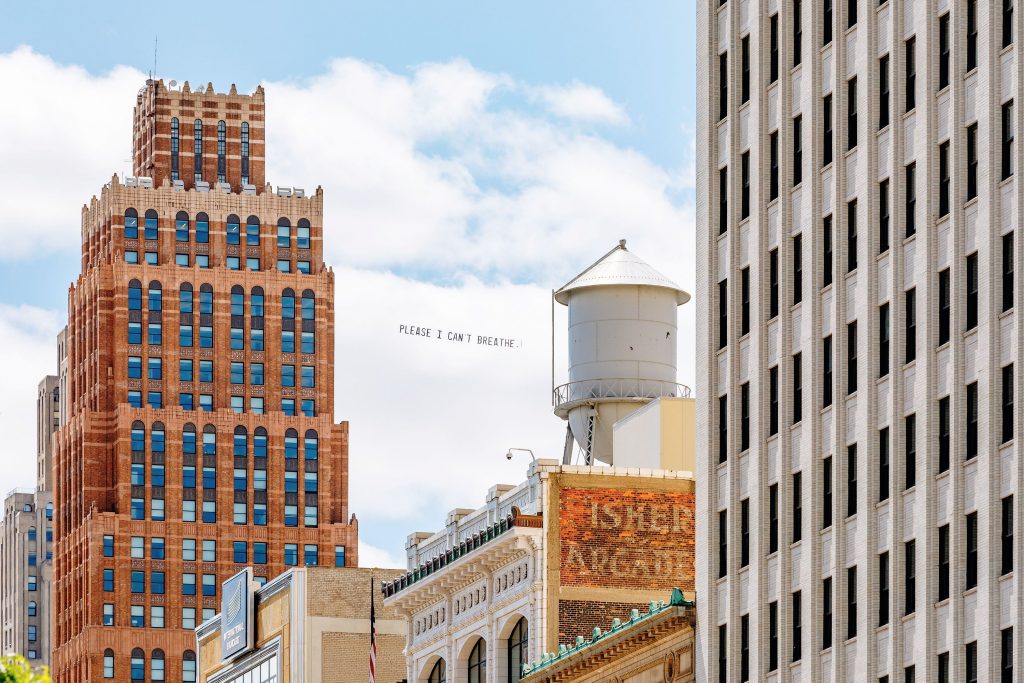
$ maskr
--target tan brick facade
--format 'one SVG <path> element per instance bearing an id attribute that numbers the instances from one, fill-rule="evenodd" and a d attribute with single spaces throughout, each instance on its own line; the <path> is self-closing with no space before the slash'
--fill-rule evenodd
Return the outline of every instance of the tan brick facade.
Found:
<path id="1" fill-rule="evenodd" d="M 154 188 L 131 187 L 115 178 L 82 211 L 82 273 L 68 293 L 68 419 L 55 438 L 55 573 L 54 674 L 57 681 L 99 680 L 112 652 L 113 680 L 129 681 L 133 649 L 141 649 L 147 681 L 162 654 L 165 681 L 180 681 L 195 644 L 192 629 L 219 606 L 219 583 L 249 563 L 264 580 L 274 578 L 290 564 L 302 563 L 307 546 L 316 548 L 319 564 L 334 564 L 336 549 L 343 546 L 346 564 L 357 565 L 357 527 L 348 510 L 348 424 L 333 424 L 334 279 L 322 261 L 322 192 L 306 197 L 232 193 L 177 190 L 161 179 Z M 177 97 L 154 84 L 139 99 L 135 140 L 137 172 L 162 168 L 160 133 L 173 112 L 163 98 Z M 231 110 L 243 102 L 259 115 L 259 160 L 262 165 L 262 90 L 250 97 L 206 94 L 210 111 Z M 139 132 L 139 120 L 156 131 L 156 142 Z M 244 543 L 244 558 L 235 559 L 235 543 Z M 294 401 L 294 416 L 282 412 L 286 401 Z M 211 594 L 203 596 L 203 576 L 209 577 Z M 303 401 L 311 401 L 308 415 L 302 415 Z M 298 228 L 308 225 L 308 244 Z M 185 617 L 194 608 L 194 625 Z M 288 223 L 286 238 L 278 229 Z M 201 409 L 208 396 L 211 410 Z M 125 260 L 133 252 L 139 263 Z"/>

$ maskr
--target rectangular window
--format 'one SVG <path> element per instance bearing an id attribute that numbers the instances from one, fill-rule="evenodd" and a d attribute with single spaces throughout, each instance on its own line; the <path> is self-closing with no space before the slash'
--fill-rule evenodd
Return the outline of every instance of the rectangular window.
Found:
<path id="1" fill-rule="evenodd" d="M 727 624 L 721 624 L 718 628 L 718 661 L 719 683 L 727 683 L 727 659 L 729 650 L 728 646 L 727 631 Z"/>
<path id="2" fill-rule="evenodd" d="M 905 417 L 905 473 L 904 488 L 908 489 L 916 485 L 916 415 L 912 414 Z"/>
<path id="3" fill-rule="evenodd" d="M 728 112 L 728 63 L 727 52 L 719 54 L 719 121 L 723 120 L 726 116 Z"/>
<path id="4" fill-rule="evenodd" d="M 751 524 L 749 499 L 744 499 L 741 503 L 741 567 L 745 567 L 749 565 L 750 559 L 750 528 Z"/>
<path id="5" fill-rule="evenodd" d="M 728 342 L 728 296 L 727 279 L 724 279 L 718 283 L 719 326 L 719 349 L 725 348 Z"/>
<path id="6" fill-rule="evenodd" d="M 890 335 L 890 327 L 889 304 L 887 303 L 879 306 L 879 377 L 883 377 L 889 374 L 890 368 L 890 351 L 889 347 Z"/>
<path id="7" fill-rule="evenodd" d="M 939 465 L 938 469 L 940 473 L 948 471 L 950 464 L 950 398 L 947 396 L 939 400 Z"/>
<path id="8" fill-rule="evenodd" d="M 750 213 L 750 165 L 749 152 L 744 152 L 741 156 L 741 219 L 749 218 Z"/>
<path id="9" fill-rule="evenodd" d="M 938 530 L 938 601 L 944 600 L 950 597 L 950 580 L 951 576 L 950 571 L 951 554 L 950 541 L 950 526 L 947 524 L 942 526 Z"/>
<path id="10" fill-rule="evenodd" d="M 950 160 L 949 153 L 951 144 L 947 141 L 940 144 L 939 149 L 939 216 L 942 217 L 948 215 L 950 208 Z"/>
<path id="11" fill-rule="evenodd" d="M 202 574 L 202 590 L 203 596 L 208 597 L 216 596 L 217 592 L 217 578 L 215 574 Z"/>
<path id="12" fill-rule="evenodd" d="M 905 111 L 909 112 L 915 109 L 916 103 L 916 65 L 915 61 L 916 43 L 915 37 L 911 37 L 905 41 L 905 93 L 906 97 L 905 102 Z"/>
<path id="13" fill-rule="evenodd" d="M 910 363 L 916 359 L 916 288 L 905 291 L 905 318 L 906 326 L 905 349 L 905 363 Z"/>
<path id="14" fill-rule="evenodd" d="M 978 384 L 976 381 L 966 386 L 966 431 L 965 460 L 970 460 L 978 455 L 978 405 L 979 401 Z"/>
<path id="15" fill-rule="evenodd" d="M 792 475 L 792 493 L 793 497 L 792 504 L 792 521 L 793 525 L 792 532 L 792 542 L 795 543 L 801 540 L 802 536 L 802 506 L 801 473 L 797 472 Z"/>
<path id="16" fill-rule="evenodd" d="M 890 77 L 889 70 L 890 62 L 889 55 L 887 54 L 879 59 L 879 130 L 883 129 L 889 125 L 890 119 Z"/>
<path id="17" fill-rule="evenodd" d="M 728 566 L 728 535 L 727 510 L 720 510 L 718 514 L 718 519 L 719 523 L 718 528 L 719 551 L 718 558 L 718 578 L 726 577 Z"/>
<path id="18" fill-rule="evenodd" d="M 885 551 L 879 555 L 879 570 L 878 577 L 879 599 L 878 626 L 882 626 L 888 624 L 890 619 L 890 608 L 889 604 L 890 600 L 889 553 Z"/>
<path id="19" fill-rule="evenodd" d="M 971 330 L 977 327 L 978 323 L 979 305 L 979 285 L 978 254 L 976 252 L 966 257 L 966 330 Z"/>
<path id="20" fill-rule="evenodd" d="M 822 502 L 822 528 L 826 529 L 832 525 L 833 521 L 833 477 L 832 458 L 830 456 L 823 459 L 822 476 L 823 495 Z"/>
<path id="21" fill-rule="evenodd" d="M 938 294 L 938 301 L 939 335 L 938 340 L 939 346 L 950 341 L 951 327 L 951 291 L 950 270 L 947 268 L 939 273 Z"/>
<path id="22" fill-rule="evenodd" d="M 857 22 L 857 15 L 858 17 L 857 6 L 858 0 L 847 0 L 847 29 L 851 28 L 855 26 Z"/>
<path id="23" fill-rule="evenodd" d="M 822 165 L 826 166 L 832 163 L 833 159 L 833 118 L 832 95 L 826 95 L 823 99 L 823 124 Z"/>
<path id="24" fill-rule="evenodd" d="M 822 403 L 823 407 L 831 406 L 833 401 L 833 361 L 832 336 L 830 335 L 823 339 L 823 355 L 822 360 L 823 364 L 822 383 Z"/>
<path id="25" fill-rule="evenodd" d="M 345 545 L 335 545 L 335 567 L 342 567 L 346 566 L 345 557 Z"/>
<path id="26" fill-rule="evenodd" d="M 1000 640 L 1001 644 L 1000 667 L 1000 681 L 1004 683 L 1010 683 L 1014 680 L 1013 675 L 1013 627 L 1008 627 L 1001 630 L 1001 636 Z"/>
<path id="27" fill-rule="evenodd" d="M 798 116 L 793 119 L 793 186 L 799 185 L 802 181 L 802 117 Z"/>
<path id="28" fill-rule="evenodd" d="M 719 412 L 718 416 L 719 436 L 719 463 L 725 463 L 728 459 L 728 405 L 727 395 L 719 396 Z"/>
<path id="29" fill-rule="evenodd" d="M 879 502 L 888 500 L 890 495 L 891 475 L 890 438 L 889 427 L 879 429 L 879 467 L 878 498 Z"/>
<path id="30" fill-rule="evenodd" d="M 826 287 L 832 284 L 833 280 L 833 239 L 832 216 L 831 214 L 823 218 L 823 233 L 822 237 L 823 253 L 823 277 L 822 286 Z"/>
<path id="31" fill-rule="evenodd" d="M 1002 48 L 1006 48 L 1013 43 L 1013 22 L 1014 0 L 1002 0 Z"/>
<path id="32" fill-rule="evenodd" d="M 822 639 L 821 648 L 826 649 L 832 647 L 833 635 L 833 598 L 832 577 L 825 577 L 822 582 L 822 616 L 821 627 Z"/>
<path id="33" fill-rule="evenodd" d="M 794 67 L 800 64 L 802 60 L 802 33 L 801 0 L 793 0 L 793 11 L 792 15 L 793 25 L 793 65 Z"/>
<path id="34" fill-rule="evenodd" d="M 823 33 L 822 46 L 825 46 L 832 42 L 833 36 L 833 0 L 822 0 L 822 24 Z"/>
<path id="35" fill-rule="evenodd" d="M 965 679 L 966 683 L 977 683 L 977 672 L 978 668 L 977 653 L 977 642 L 974 641 L 966 644 L 965 649 Z"/>
<path id="36" fill-rule="evenodd" d="M 890 241 L 889 237 L 890 231 L 889 180 L 885 179 L 879 183 L 879 227 L 878 231 L 879 243 L 879 253 L 885 253 L 890 247 Z"/>
<path id="37" fill-rule="evenodd" d="M 939 683 L 949 683 L 950 666 L 949 659 L 949 652 L 945 652 L 938 655 L 938 664 L 937 668 L 938 680 Z"/>
<path id="38" fill-rule="evenodd" d="M 750 97 L 750 35 L 742 37 L 741 44 L 741 104 L 749 101 Z"/>
<path id="39" fill-rule="evenodd" d="M 1013 411 L 1014 407 L 1013 363 L 1003 367 L 1001 373 L 1002 380 L 1001 397 L 1001 443 L 1005 444 L 1013 439 L 1014 421 Z"/>
<path id="40" fill-rule="evenodd" d="M 950 15 L 947 13 L 939 17 L 938 39 L 939 43 L 939 78 L 938 89 L 941 90 L 949 86 L 950 80 L 950 53 L 951 49 L 950 28 Z"/>
<path id="41" fill-rule="evenodd" d="M 846 516 L 849 517 L 857 513 L 857 501 L 858 497 L 857 486 L 858 477 L 857 462 L 857 443 L 847 445 L 847 505 Z"/>
<path id="42" fill-rule="evenodd" d="M 750 331 L 751 318 L 750 314 L 751 304 L 750 269 L 748 267 L 741 270 L 741 336 L 748 334 Z M 305 387 L 305 369 L 308 367 L 312 370 L 312 366 L 305 366 L 304 367 L 303 379 Z"/>
<path id="43" fill-rule="evenodd" d="M 779 274 L 778 253 L 778 249 L 772 249 L 769 254 L 769 319 L 777 318 L 779 311 Z"/>
<path id="44" fill-rule="evenodd" d="M 792 238 L 793 279 L 793 295 L 792 304 L 795 305 L 802 301 L 802 235 L 797 235 Z"/>
<path id="45" fill-rule="evenodd" d="M 847 132 L 848 136 L 847 145 L 847 150 L 852 150 L 858 145 L 857 114 L 857 78 L 855 77 L 848 81 L 847 88 Z"/>
<path id="46" fill-rule="evenodd" d="M 977 511 L 966 515 L 966 558 L 965 589 L 970 589 L 977 586 L 978 578 L 978 534 Z"/>
<path id="47" fill-rule="evenodd" d="M 1014 137 L 1013 114 L 1013 100 L 1003 104 L 1001 108 L 1001 180 L 1004 180 L 1013 175 L 1013 149 Z"/>
<path id="48" fill-rule="evenodd" d="M 779 195 L 779 150 L 778 133 L 777 131 L 770 134 L 769 138 L 770 158 L 770 172 L 769 201 L 777 199 Z"/>
<path id="49" fill-rule="evenodd" d="M 797 591 L 792 594 L 792 662 L 800 661 L 802 654 L 802 617 L 801 592 Z"/>
<path id="50" fill-rule="evenodd" d="M 978 66 L 978 50 L 977 52 L 978 36 L 977 13 L 977 0 L 965 0 L 967 19 L 967 43 L 966 70 L 969 72 Z"/>
<path id="51" fill-rule="evenodd" d="M 741 428 L 740 451 L 745 453 L 750 447 L 750 390 L 749 382 L 741 385 L 740 389 L 741 397 Z"/>
<path id="52" fill-rule="evenodd" d="M 776 671 L 778 667 L 778 602 L 774 601 L 769 604 L 769 655 L 768 672 Z"/>
<path id="53" fill-rule="evenodd" d="M 857 566 L 847 567 L 847 640 L 857 637 Z"/>
<path id="54" fill-rule="evenodd" d="M 777 552 L 779 547 L 779 513 L 778 484 L 773 484 L 769 486 L 769 554 Z"/>
<path id="55" fill-rule="evenodd" d="M 857 359 L 857 322 L 853 321 L 847 325 L 847 347 L 848 351 L 847 368 L 847 395 L 852 394 L 856 392 L 858 387 Z"/>
<path id="56" fill-rule="evenodd" d="M 771 16 L 769 21 L 770 45 L 769 76 L 769 84 L 774 83 L 778 80 L 779 76 L 779 15 L 776 13 Z"/>
<path id="57" fill-rule="evenodd" d="M 978 194 L 978 123 L 967 127 L 967 201 L 974 199 Z"/>
<path id="58" fill-rule="evenodd" d="M 848 246 L 847 248 L 848 264 L 847 273 L 856 270 L 858 261 L 857 254 L 857 200 L 855 199 L 847 203 Z"/>
<path id="59" fill-rule="evenodd" d="M 906 194 L 905 201 L 905 236 L 908 238 L 916 233 L 916 163 L 910 163 L 905 168 L 905 190 Z"/>
<path id="60" fill-rule="evenodd" d="M 908 615 L 914 613 L 916 608 L 916 550 L 914 539 L 904 543 L 905 575 L 905 604 L 904 615 Z"/>
<path id="61" fill-rule="evenodd" d="M 1000 567 L 1001 575 L 1005 575 L 1011 573 L 1014 569 L 1014 559 L 1013 555 L 1014 547 L 1014 536 L 1013 521 L 1014 517 L 1013 508 L 1013 495 L 1005 496 L 1001 501 L 1001 558 Z"/>
<path id="62" fill-rule="evenodd" d="M 1002 236 L 1002 307 L 1002 311 L 1007 311 L 1013 308 L 1014 304 L 1014 233 L 1010 232 Z"/>
<path id="63" fill-rule="evenodd" d="M 798 424 L 802 419 L 802 354 L 798 353 L 792 356 L 793 399 L 792 416 L 792 424 Z"/>
<path id="64" fill-rule="evenodd" d="M 728 227 L 728 168 L 724 167 L 719 170 L 719 234 L 725 234 Z"/>

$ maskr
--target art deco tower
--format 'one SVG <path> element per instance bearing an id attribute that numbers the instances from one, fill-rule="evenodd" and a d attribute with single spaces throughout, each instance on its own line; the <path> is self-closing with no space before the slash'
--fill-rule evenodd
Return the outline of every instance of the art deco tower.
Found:
<path id="1" fill-rule="evenodd" d="M 54 672 L 56 681 L 196 680 L 194 627 L 219 610 L 219 582 L 247 565 L 262 582 L 297 564 L 356 564 L 357 527 L 348 510 L 348 423 L 333 424 L 334 277 L 323 263 L 322 194 L 280 188 L 274 193 L 264 180 L 264 99 L 262 87 L 250 95 L 214 93 L 213 88 L 169 90 L 159 81 L 146 83 L 135 102 L 134 178 L 113 178 L 82 212 L 82 273 L 69 290 L 67 420 L 56 436 L 54 472 L 55 509 Z"/>

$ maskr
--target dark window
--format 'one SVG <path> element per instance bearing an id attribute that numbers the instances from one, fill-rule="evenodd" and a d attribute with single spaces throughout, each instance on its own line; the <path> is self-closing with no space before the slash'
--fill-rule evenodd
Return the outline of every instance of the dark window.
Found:
<path id="1" fill-rule="evenodd" d="M 799 353 L 793 355 L 792 360 L 793 394 L 793 405 L 792 424 L 798 424 L 802 419 L 802 355 Z"/>
<path id="2" fill-rule="evenodd" d="M 908 489 L 912 487 L 916 484 L 916 415 L 912 414 L 905 417 L 905 473 L 904 488 Z"/>
<path id="3" fill-rule="evenodd" d="M 833 118 L 832 95 L 826 95 L 823 99 L 823 132 L 822 155 L 822 163 L 824 167 L 833 162 Z"/>
<path id="4" fill-rule="evenodd" d="M 905 350 L 905 363 L 910 363 L 916 359 L 916 288 L 905 291 L 905 317 L 906 327 Z"/>
<path id="5" fill-rule="evenodd" d="M 847 150 L 851 150 L 857 146 L 858 142 L 857 117 L 857 78 L 855 77 L 848 81 L 847 94 L 847 132 L 848 136 L 847 143 Z"/>
<path id="6" fill-rule="evenodd" d="M 772 249 L 769 254 L 769 319 L 775 318 L 779 312 L 779 274 L 778 253 L 778 249 Z"/>
<path id="7" fill-rule="evenodd" d="M 777 13 L 770 17 L 770 63 L 769 84 L 774 83 L 778 80 L 779 74 L 779 17 Z"/>
<path id="8" fill-rule="evenodd" d="M 750 96 L 750 37 L 749 35 L 742 38 L 741 43 L 741 103 L 749 102 Z"/>
<path id="9" fill-rule="evenodd" d="M 978 196 L 978 145 L 977 141 L 978 129 L 978 125 L 975 123 L 967 128 L 967 199 L 970 200 Z"/>
<path id="10" fill-rule="evenodd" d="M 879 63 L 879 129 L 882 129 L 889 125 L 890 119 L 890 78 L 889 69 L 890 63 L 889 54 L 880 58 Z"/>
<path id="11" fill-rule="evenodd" d="M 1013 363 L 1003 367 L 1001 372 L 1002 378 L 1001 405 L 1002 410 L 1001 421 L 1001 443 L 1006 443 L 1013 439 L 1014 419 L 1013 413 L 1014 405 L 1013 372 Z"/>
<path id="12" fill-rule="evenodd" d="M 950 270 L 947 268 L 939 273 L 938 311 L 939 323 L 939 330 L 938 343 L 941 345 L 949 342 L 951 330 L 951 311 Z"/>
<path id="13" fill-rule="evenodd" d="M 851 394 L 857 391 L 858 374 L 857 369 L 857 322 L 855 321 L 847 324 L 847 347 L 848 351 L 847 368 L 847 394 Z"/>
<path id="14" fill-rule="evenodd" d="M 915 540 L 909 540 L 904 545 L 905 572 L 905 604 L 904 615 L 908 615 L 914 613 L 916 608 L 916 563 Z"/>
<path id="15" fill-rule="evenodd" d="M 833 359 L 832 336 L 830 335 L 823 339 L 823 360 L 822 393 L 822 403 L 823 407 L 827 407 L 833 404 Z"/>
<path id="16" fill-rule="evenodd" d="M 905 86 L 905 112 L 911 112 L 916 106 L 916 72 L 915 53 L 916 41 L 913 36 L 905 41 L 905 67 L 906 71 Z"/>
<path id="17" fill-rule="evenodd" d="M 916 670 L 914 665 L 909 665 L 904 668 L 904 683 L 915 683 L 916 679 Z"/>
<path id="18" fill-rule="evenodd" d="M 793 525 L 792 532 L 792 542 L 795 543 L 801 540 L 802 536 L 802 502 L 801 479 L 801 473 L 799 472 L 792 475 L 792 493 L 793 497 L 792 506 L 792 521 Z"/>
<path id="19" fill-rule="evenodd" d="M 777 131 L 770 134 L 769 140 L 770 142 L 770 174 L 769 201 L 777 199 L 779 195 L 779 150 L 778 133 Z"/>
<path id="20" fill-rule="evenodd" d="M 950 208 L 950 174 L 949 141 L 942 143 L 939 147 L 939 217 L 948 215 Z"/>
<path id="21" fill-rule="evenodd" d="M 941 601 L 950 597 L 950 526 L 948 524 L 941 526 L 938 530 L 938 600 Z"/>
<path id="22" fill-rule="evenodd" d="M 750 214 L 750 156 L 749 152 L 744 152 L 741 156 L 741 218 L 746 219 Z"/>
<path id="23" fill-rule="evenodd" d="M 720 624 L 718 630 L 718 661 L 719 683 L 727 683 L 727 666 L 729 647 L 728 649 L 727 630 L 727 624 Z"/>
<path id="24" fill-rule="evenodd" d="M 947 12 L 939 18 L 939 81 L 938 88 L 940 90 L 948 86 L 950 81 L 950 16 Z"/>
<path id="25" fill-rule="evenodd" d="M 950 464 L 950 399 L 947 395 L 939 400 L 939 432 L 938 436 L 939 444 L 939 458 L 938 469 L 939 473 L 948 471 Z"/>
<path id="26" fill-rule="evenodd" d="M 743 615 L 741 618 L 741 649 L 740 672 L 740 678 L 741 682 L 749 681 L 750 646 L 749 629 L 749 615 Z"/>
<path id="27" fill-rule="evenodd" d="M 728 110 L 728 63 L 727 52 L 719 54 L 719 120 L 723 119 L 727 116 Z"/>
<path id="28" fill-rule="evenodd" d="M 977 586 L 978 578 L 978 534 L 977 511 L 966 515 L 966 556 L 965 589 L 970 589 Z"/>
<path id="29" fill-rule="evenodd" d="M 823 218 L 823 237 L 822 241 L 823 247 L 823 287 L 831 285 L 833 281 L 833 239 L 832 216 L 831 214 Z"/>
<path id="30" fill-rule="evenodd" d="M 887 303 L 879 306 L 879 377 L 883 377 L 889 374 L 890 366 L 890 327 L 889 304 Z"/>
<path id="31" fill-rule="evenodd" d="M 1010 101 L 1002 105 L 1001 114 L 1001 179 L 1004 180 L 1013 175 L 1013 148 L 1014 138 L 1013 115 L 1013 102 Z"/>
<path id="32" fill-rule="evenodd" d="M 726 166 L 719 170 L 719 234 L 725 234 L 728 228 L 728 170 Z"/>
<path id="33" fill-rule="evenodd" d="M 1010 232 L 1002 236 L 1002 311 L 1007 311 L 1013 308 L 1014 302 L 1014 233 Z"/>
<path id="34" fill-rule="evenodd" d="M 978 263 L 978 256 L 976 252 L 966 257 L 966 330 L 971 330 L 977 327 L 979 310 L 978 303 L 979 278 Z"/>
<path id="35" fill-rule="evenodd" d="M 855 638 L 857 635 L 857 566 L 847 567 L 847 639 Z"/>
<path id="36" fill-rule="evenodd" d="M 740 389 L 741 391 L 741 452 L 750 449 L 750 399 L 749 382 L 741 385 Z"/>
<path id="37" fill-rule="evenodd" d="M 195 119 L 194 124 L 193 159 L 194 181 L 198 182 L 202 180 L 203 150 L 203 128 L 201 119 Z"/>
<path id="38" fill-rule="evenodd" d="M 977 44 L 978 36 L 977 13 L 977 0 L 965 0 L 967 17 L 967 43 L 966 70 L 969 71 L 977 67 Z"/>
<path id="39" fill-rule="evenodd" d="M 727 510 L 720 510 L 718 514 L 719 527 L 718 532 L 719 539 L 718 574 L 719 578 L 726 577 L 728 566 L 728 533 Z"/>
<path id="40" fill-rule="evenodd" d="M 857 22 L 857 6 L 858 0 L 847 0 L 847 28 L 851 28 L 855 26 Z"/>
<path id="41" fill-rule="evenodd" d="M 768 670 L 769 672 L 777 670 L 778 666 L 778 602 L 774 601 L 769 604 L 769 655 Z"/>
<path id="42" fill-rule="evenodd" d="M 792 305 L 802 302 L 802 235 L 797 235 L 792 238 L 793 281 L 793 290 Z"/>
<path id="43" fill-rule="evenodd" d="M 847 273 L 856 270 L 858 261 L 857 256 L 857 199 L 847 202 L 848 247 L 847 245 L 848 268 Z"/>
<path id="44" fill-rule="evenodd" d="M 905 232 L 905 237 L 910 237 L 916 233 L 916 163 L 910 163 L 905 168 L 905 221 L 906 225 Z"/>
<path id="45" fill-rule="evenodd" d="M 822 504 L 822 528 L 825 529 L 833 525 L 833 483 L 832 460 L 831 456 L 823 459 L 822 476 L 823 495 Z"/>
<path id="46" fill-rule="evenodd" d="M 1014 567 L 1013 548 L 1014 531 L 1013 528 L 1013 494 L 1001 499 L 1001 575 L 1005 575 L 1013 571 Z"/>
<path id="47" fill-rule="evenodd" d="M 792 15 L 793 23 L 793 66 L 799 65 L 802 60 L 802 33 L 801 0 L 793 0 L 793 11 Z"/>
<path id="48" fill-rule="evenodd" d="M 779 513 L 778 484 L 772 484 L 769 488 L 769 554 L 777 552 L 779 547 Z"/>
<path id="49" fill-rule="evenodd" d="M 793 119 L 793 185 L 796 186 L 802 182 L 802 117 L 798 116 Z"/>
<path id="50" fill-rule="evenodd" d="M 891 477 L 891 463 L 890 432 L 888 427 L 879 430 L 879 468 L 878 499 L 880 502 L 888 499 L 890 495 Z"/>
<path id="51" fill-rule="evenodd" d="M 778 365 L 769 369 L 769 437 L 778 433 L 779 417 L 779 386 Z"/>
<path id="52" fill-rule="evenodd" d="M 508 638 L 506 647 L 507 651 L 507 674 L 506 679 L 511 683 L 521 680 L 523 672 L 523 665 L 528 663 L 528 623 L 525 617 L 521 617 L 516 623 Z"/>
<path id="53" fill-rule="evenodd" d="M 977 641 L 965 644 L 965 679 L 966 683 L 976 683 L 978 666 L 977 655 Z"/>
<path id="54" fill-rule="evenodd" d="M 1008 47 L 1013 41 L 1013 22 L 1014 0 L 1002 0 L 1002 48 Z"/>
<path id="55" fill-rule="evenodd" d="M 1013 683 L 1013 627 L 1008 627 L 1001 630 L 1000 679 L 1001 683 Z"/>
<path id="56" fill-rule="evenodd" d="M 745 567 L 749 565 L 750 559 L 750 527 L 751 527 L 749 499 L 744 499 L 741 503 L 741 567 Z"/>
<path id="57" fill-rule="evenodd" d="M 486 644 L 483 638 L 478 638 L 470 652 L 467 664 L 467 683 L 485 683 L 486 679 Z"/>
<path id="58" fill-rule="evenodd" d="M 219 121 L 217 125 L 217 180 L 222 183 L 226 181 L 226 125 L 224 121 Z"/>
<path id="59" fill-rule="evenodd" d="M 171 162 L 171 181 L 179 180 L 179 150 L 180 145 L 179 128 L 180 126 L 178 118 L 171 118 L 171 140 L 170 144 Z"/>
<path id="60" fill-rule="evenodd" d="M 719 290 L 718 294 L 719 314 L 719 349 L 724 348 L 728 342 L 728 295 L 727 280 L 723 279 L 718 285 Z"/>
<path id="61" fill-rule="evenodd" d="M 890 615 L 890 583 L 889 552 L 884 552 L 879 555 L 879 599 L 878 626 L 882 626 L 889 623 Z"/>
<path id="62" fill-rule="evenodd" d="M 822 0 L 823 6 L 822 20 L 823 26 L 823 37 L 822 46 L 827 45 L 832 42 L 833 36 L 833 0 Z"/>
<path id="63" fill-rule="evenodd" d="M 750 333 L 750 310 L 751 306 L 750 295 L 750 271 L 748 267 L 741 270 L 741 336 Z"/>
<path id="64" fill-rule="evenodd" d="M 832 577 L 825 577 L 822 582 L 822 619 L 821 623 L 822 631 L 822 639 L 821 648 L 826 649 L 832 646 L 833 636 L 833 598 Z"/>
<path id="65" fill-rule="evenodd" d="M 966 387 L 966 429 L 965 460 L 970 460 L 978 455 L 978 405 L 979 399 L 978 386 L 978 382 L 973 382 Z"/>
<path id="66" fill-rule="evenodd" d="M 728 457 L 728 420 L 727 395 L 719 396 L 719 463 L 723 463 L 727 461 Z"/>
<path id="67" fill-rule="evenodd" d="M 890 245 L 889 235 L 890 231 L 889 180 L 887 179 L 880 182 L 879 187 L 879 254 L 883 253 L 889 249 Z"/>
<path id="68" fill-rule="evenodd" d="M 949 652 L 945 652 L 938 655 L 938 683 L 949 683 L 950 666 L 949 659 Z"/>
<path id="69" fill-rule="evenodd" d="M 792 662 L 800 661 L 802 654 L 802 616 L 801 591 L 797 591 L 792 594 Z"/>
<path id="70" fill-rule="evenodd" d="M 846 498 L 847 502 L 846 515 L 848 517 L 857 514 L 858 496 L 857 484 L 858 480 L 857 443 L 847 445 L 847 483 Z"/>
<path id="71" fill-rule="evenodd" d="M 250 141 L 249 126 L 248 122 L 241 123 L 241 183 L 244 185 L 250 184 Z"/>

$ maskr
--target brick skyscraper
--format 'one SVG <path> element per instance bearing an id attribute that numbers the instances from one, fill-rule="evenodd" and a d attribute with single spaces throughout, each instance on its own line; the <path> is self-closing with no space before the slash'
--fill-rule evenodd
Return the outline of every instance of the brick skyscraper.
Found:
<path id="1" fill-rule="evenodd" d="M 69 291 L 67 419 L 55 438 L 54 677 L 58 682 L 113 680 L 193 681 L 196 677 L 193 628 L 219 610 L 219 582 L 250 564 L 259 580 L 271 579 L 292 564 L 346 564 L 356 565 L 357 527 L 348 510 L 348 423 L 333 424 L 334 276 L 322 263 L 322 192 L 271 191 L 264 181 L 264 99 L 261 87 L 251 95 L 215 94 L 213 88 L 168 90 L 160 80 L 140 90 L 135 109 L 134 172 L 139 178 L 120 183 L 116 175 L 82 211 L 82 273 Z"/>

